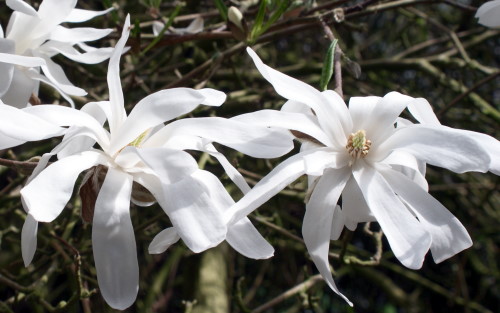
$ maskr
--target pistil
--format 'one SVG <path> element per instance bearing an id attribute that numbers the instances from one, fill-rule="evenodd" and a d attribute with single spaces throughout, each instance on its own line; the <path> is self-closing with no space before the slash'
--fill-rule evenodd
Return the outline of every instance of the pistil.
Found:
<path id="1" fill-rule="evenodd" d="M 366 138 L 366 134 L 365 130 L 359 130 L 355 133 L 351 133 L 348 138 L 348 142 L 347 143 L 346 148 L 350 156 L 354 159 L 351 164 L 357 159 L 366 157 L 370 149 L 371 145 L 371 141 Z"/>

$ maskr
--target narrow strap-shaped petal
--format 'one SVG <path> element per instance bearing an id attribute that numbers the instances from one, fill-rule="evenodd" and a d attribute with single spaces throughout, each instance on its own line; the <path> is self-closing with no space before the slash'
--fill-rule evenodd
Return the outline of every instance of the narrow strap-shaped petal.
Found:
<path id="1" fill-rule="evenodd" d="M 253 157 L 264 158 L 270 158 L 282 156 L 293 149 L 293 136 L 288 132 L 282 130 L 252 125 L 234 120 L 215 117 L 208 117 L 204 118 L 191 118 L 178 120 L 169 124 L 148 139 L 148 143 L 159 146 L 178 134 L 182 136 L 188 135 L 197 136 L 216 142 L 234 149 Z"/>
<path id="2" fill-rule="evenodd" d="M 16 140 L 23 141 L 35 141 L 63 135 L 66 130 L 54 124 L 46 121 L 34 115 L 17 108 L 0 103 L 0 115 L 2 118 L 0 125 L 0 132 L 5 135 Z"/>
<path id="3" fill-rule="evenodd" d="M 74 48 L 72 43 L 66 43 L 55 41 L 48 41 L 41 46 L 39 50 L 45 52 L 49 54 L 59 53 L 72 60 L 76 62 L 87 64 L 94 64 L 99 63 L 109 58 L 113 52 L 113 48 L 101 48 L 90 51 L 83 53 Z"/>
<path id="4" fill-rule="evenodd" d="M 24 1 L 20 0 L 6 0 L 6 5 L 11 9 L 34 17 L 38 16 L 38 14 L 36 10 Z"/>
<path id="5" fill-rule="evenodd" d="M 110 58 L 108 69 L 107 81 L 109 90 L 109 97 L 111 105 L 111 115 L 108 120 L 110 131 L 112 135 L 116 132 L 126 118 L 126 113 L 124 107 L 124 100 L 120 76 L 120 58 L 129 36 L 130 29 L 130 15 L 127 15 L 123 28 L 121 37 L 115 46 L 113 53 Z"/>
<path id="6" fill-rule="evenodd" d="M 28 214 L 22 228 L 21 237 L 21 248 L 22 256 L 24 264 L 26 268 L 32 261 L 36 250 L 37 244 L 37 240 L 38 222 L 29 214 Z"/>
<path id="7" fill-rule="evenodd" d="M 60 66 L 54 62 L 48 57 L 42 54 L 34 54 L 42 58 L 45 60 L 45 65 L 42 65 L 41 67 L 46 77 L 50 79 L 59 89 L 66 93 L 70 95 L 80 96 L 84 96 L 88 93 L 86 91 L 80 88 L 75 86 L 70 82 L 61 66 Z"/>
<path id="8" fill-rule="evenodd" d="M 425 191 L 420 188 L 412 181 L 403 175 L 393 170 L 388 169 L 382 171 L 382 174 L 393 189 L 410 207 L 417 216 L 424 229 L 432 236 L 431 253 L 436 263 L 444 261 L 459 252 L 472 246 L 472 241 L 467 231 L 457 218 L 452 214 L 440 203 Z"/>
<path id="9" fill-rule="evenodd" d="M 47 77 L 35 71 L 26 71 L 26 73 L 31 79 L 36 81 L 40 81 L 50 86 L 56 90 L 73 108 L 75 107 L 74 102 L 69 95 L 64 92 L 59 86 L 60 85 L 56 83 Z M 73 87 L 78 89 L 74 89 L 77 93 L 82 94 L 81 90 L 77 90 L 80 89 L 77 87 Z M 28 97 L 27 101 L 29 99 L 29 95 Z M 31 92 L 28 94 L 31 95 Z"/>
<path id="10" fill-rule="evenodd" d="M 139 270 L 134 232 L 130 216 L 130 199 L 132 188 L 132 176 L 115 168 L 109 168 L 103 184 L 96 200 L 92 228 L 92 245 L 99 288 L 103 297 L 110 306 L 116 309 L 124 310 L 134 303 L 138 292 L 139 282 Z"/>
<path id="11" fill-rule="evenodd" d="M 361 223 L 375 221 L 375 218 L 369 208 L 365 200 L 362 196 L 362 192 L 357 183 L 355 179 L 351 176 L 346 185 L 342 194 L 342 214 L 345 219 L 356 223 Z M 354 229 L 348 228 L 352 231 Z"/>
<path id="12" fill-rule="evenodd" d="M 305 173 L 306 169 L 303 157 L 316 152 L 315 150 L 309 150 L 297 154 L 282 162 L 277 166 L 254 186 L 249 192 L 227 211 L 226 217 L 230 224 L 231 224 L 243 218 L 259 207 L 287 186 Z"/>
<path id="13" fill-rule="evenodd" d="M 38 221 L 43 222 L 50 222 L 56 218 L 61 212 L 71 197 L 74 187 L 77 178 L 81 172 L 95 165 L 105 162 L 105 158 L 101 153 L 88 151 L 77 155 L 67 157 L 56 162 L 49 166 L 21 190 L 21 194 L 26 204 L 28 212 Z"/>
<path id="14" fill-rule="evenodd" d="M 12 64 L 27 67 L 34 67 L 41 66 L 46 64 L 45 60 L 39 57 L 35 57 L 25 56 L 7 53 L 0 53 L 0 62 Z"/>
<path id="15" fill-rule="evenodd" d="M 153 239 L 148 248 L 148 252 L 151 254 L 160 254 L 166 251 L 170 246 L 178 241 L 180 237 L 174 227 L 170 227 L 165 229 L 156 235 Z"/>
<path id="16" fill-rule="evenodd" d="M 431 245 L 431 236 L 417 219 L 407 209 L 381 174 L 364 162 L 358 160 L 353 171 L 353 175 L 358 185 L 367 204 L 384 232 L 395 255 L 402 264 L 411 269 L 418 269 L 422 266 L 425 256 Z"/>
<path id="17" fill-rule="evenodd" d="M 304 114 L 291 112 L 271 110 L 261 110 L 236 116 L 230 119 L 256 125 L 271 127 L 278 127 L 301 132 L 310 136 L 327 146 L 332 146 L 332 143 L 328 135 L 327 136 L 317 123 L 317 119 L 313 116 L 309 116 Z"/>
<path id="18" fill-rule="evenodd" d="M 408 109 L 415 119 L 422 124 L 433 125 L 441 125 L 430 104 L 426 99 L 422 98 L 416 98 L 408 104 Z"/>
<path id="19" fill-rule="evenodd" d="M 386 158 L 380 163 L 389 164 L 392 168 L 397 170 L 409 177 L 423 189 L 428 191 L 428 184 L 425 178 L 426 169 L 426 165 L 424 162 L 417 160 L 414 156 L 407 152 L 397 150 L 399 151 L 394 151 Z"/>
<path id="20" fill-rule="evenodd" d="M 87 21 L 101 15 L 102 15 L 106 14 L 115 9 L 112 7 L 105 10 L 100 11 L 96 11 L 80 9 L 74 8 L 66 18 L 65 17 L 65 22 L 76 23 Z"/>
<path id="21" fill-rule="evenodd" d="M 172 89 L 162 90 L 146 97 L 136 104 L 128 117 L 121 126 L 117 132 L 121 135 L 114 138 L 110 153 L 113 154 L 149 129 L 179 116 L 190 112 L 195 109 L 198 105 L 206 103 L 218 105 L 222 104 L 226 97 L 224 93 L 214 90 L 207 91 L 207 89 L 200 90 L 196 90 L 188 88 L 174 88 Z M 216 99 L 207 99 L 207 95 L 209 97 L 213 96 Z"/>
<path id="22" fill-rule="evenodd" d="M 0 99 L 9 88 L 11 84 L 13 78 L 14 72 L 14 64 L 3 62 L 1 62 L 2 59 L 0 55 L 0 73 L 3 73 L 0 76 Z M 3 36 L 0 28 L 0 54 L 4 54 L 9 55 L 15 53 L 15 42 L 11 40 L 7 39 L 3 39 Z"/>
<path id="23" fill-rule="evenodd" d="M 94 41 L 100 39 L 110 34 L 114 30 L 110 29 L 99 29 L 87 27 L 75 28 L 68 28 L 61 26 L 57 26 L 50 34 L 49 40 L 52 40 L 67 43 L 72 43 Z"/>
<path id="24" fill-rule="evenodd" d="M 332 219 L 332 225 L 330 239 L 333 240 L 337 240 L 339 239 L 343 229 L 345 225 L 345 216 L 341 213 L 343 213 L 339 205 L 336 205 L 334 211 Z"/>
<path id="25" fill-rule="evenodd" d="M 339 295 L 351 306 L 354 306 L 337 288 L 332 276 L 328 259 L 330 241 L 334 211 L 338 200 L 350 175 L 350 168 L 343 168 L 341 169 L 328 169 L 315 186 L 310 199 L 306 205 L 306 210 L 302 227 L 302 233 L 306 247 L 312 259 L 323 278 L 331 289 Z"/>
<path id="26" fill-rule="evenodd" d="M 345 145 L 345 135 L 341 121 L 341 117 L 337 116 L 334 110 L 329 102 L 338 100 L 338 98 L 327 101 L 325 97 L 328 93 L 323 94 L 309 85 L 282 73 L 264 64 L 255 52 L 251 48 L 247 48 L 247 52 L 253 60 L 255 65 L 264 78 L 272 84 L 278 94 L 289 100 L 293 100 L 304 103 L 313 109 L 323 130 L 329 135 L 331 140 L 340 146 Z"/>
<path id="27" fill-rule="evenodd" d="M 418 159 L 429 164 L 449 169 L 455 172 L 460 173 L 471 171 L 485 172 L 489 170 L 491 160 L 489 154 L 475 139 L 453 129 L 443 126 L 430 126 L 419 124 L 398 128 L 395 133 L 379 146 L 372 146 L 373 157 L 379 159 L 384 159 L 392 150 L 399 150 L 409 152 Z"/>
<path id="28" fill-rule="evenodd" d="M 272 257 L 274 254 L 274 248 L 267 242 L 253 225 L 248 218 L 245 217 L 234 224 L 228 227 L 228 230 L 226 238 L 227 242 L 237 251 L 241 254 L 249 258 L 256 259 L 266 259 Z"/>

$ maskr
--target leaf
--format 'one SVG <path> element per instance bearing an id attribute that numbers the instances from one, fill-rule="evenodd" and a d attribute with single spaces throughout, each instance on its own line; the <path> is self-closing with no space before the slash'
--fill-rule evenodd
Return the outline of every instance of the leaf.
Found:
<path id="1" fill-rule="evenodd" d="M 325 90 L 326 90 L 329 83 L 332 77 L 334 70 L 334 62 L 335 50 L 338 40 L 334 39 L 331 43 L 326 54 L 325 60 L 324 63 L 322 70 L 320 82 L 320 90 L 324 91 Z"/>
<path id="2" fill-rule="evenodd" d="M 252 29 L 251 33 L 251 37 L 250 38 L 253 42 L 256 38 L 261 32 L 262 27 L 264 19 L 268 4 L 268 0 L 261 0 L 258 12 L 255 19 Z"/>
<path id="3" fill-rule="evenodd" d="M 268 29 L 271 26 L 282 16 L 284 12 L 288 9 L 290 1 L 288 0 L 283 0 L 281 1 L 280 1 L 279 5 L 276 11 L 274 12 L 273 13 L 270 18 L 266 23 L 263 29 L 264 31 Z"/>
<path id="4" fill-rule="evenodd" d="M 215 4 L 217 8 L 218 9 L 221 16 L 226 22 L 228 18 L 228 9 L 227 7 L 222 0 L 215 0 Z"/>

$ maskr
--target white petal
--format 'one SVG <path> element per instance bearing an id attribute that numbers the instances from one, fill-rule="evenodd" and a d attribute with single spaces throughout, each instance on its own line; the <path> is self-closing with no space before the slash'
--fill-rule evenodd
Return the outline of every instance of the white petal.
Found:
<path id="1" fill-rule="evenodd" d="M 67 157 L 56 162 L 49 166 L 20 191 L 26 204 L 30 214 L 38 221 L 43 222 L 50 222 L 56 218 L 61 212 L 71 197 L 74 187 L 77 178 L 81 172 L 99 163 L 104 162 L 103 157 L 100 153 L 87 151 L 77 155 Z"/>
<path id="2" fill-rule="evenodd" d="M 61 66 L 55 63 L 48 57 L 41 54 L 37 55 L 45 60 L 46 64 L 41 66 L 44 73 L 46 77 L 50 79 L 52 83 L 56 85 L 59 89 L 68 94 L 78 96 L 84 96 L 87 94 L 86 91 L 80 88 L 73 85 L 66 76 Z"/>
<path id="3" fill-rule="evenodd" d="M 13 10 L 16 11 L 32 16 L 37 16 L 38 14 L 36 10 L 28 4 L 26 2 L 19 0 L 6 0 L 6 5 Z"/>
<path id="4" fill-rule="evenodd" d="M 339 205 L 335 205 L 334 212 L 332 218 L 332 222 L 330 238 L 332 240 L 338 240 L 341 234 L 345 224 L 345 218 Z"/>
<path id="5" fill-rule="evenodd" d="M 493 1 L 489 1 L 480 6 L 476 13 L 475 17 L 479 18 L 479 23 L 485 26 L 490 27 L 500 27 L 500 21 L 498 17 L 500 16 L 500 0 Z"/>
<path id="6" fill-rule="evenodd" d="M 65 20 L 65 19 L 76 6 L 77 0 L 67 0 L 63 1 L 57 0 L 46 0 L 42 1 L 38 10 L 38 13 L 41 19 L 45 19 L 53 22 L 59 24 Z"/>
<path id="7" fill-rule="evenodd" d="M 21 140 L 17 140 L 5 135 L 0 132 L 0 150 L 11 148 L 25 143 L 27 141 Z"/>
<path id="8" fill-rule="evenodd" d="M 221 144 L 232 148 L 253 157 L 264 158 L 271 158 L 283 155 L 293 149 L 293 137 L 290 133 L 277 129 L 256 126 L 229 119 L 214 117 L 208 117 L 206 118 L 191 118 L 178 120 L 167 125 L 161 130 L 149 138 L 148 144 L 159 146 L 163 144 L 169 139 L 178 134 L 182 136 L 188 135 L 201 137 Z"/>
<path id="9" fill-rule="evenodd" d="M 120 77 L 120 58 L 129 36 L 130 29 L 130 16 L 127 15 L 123 28 L 121 37 L 116 44 L 112 55 L 109 62 L 107 80 L 109 91 L 109 97 L 111 105 L 111 116 L 108 117 L 108 121 L 111 134 L 115 133 L 117 129 L 121 126 L 126 117 L 126 113 L 124 107 L 124 100 Z"/>
<path id="10" fill-rule="evenodd" d="M 374 217 L 362 195 L 362 192 L 353 176 L 348 181 L 346 185 L 342 194 L 342 213 L 345 218 L 353 222 L 358 223 L 362 223 L 366 222 L 375 221 Z"/>
<path id="11" fill-rule="evenodd" d="M 489 170 L 490 158 L 486 150 L 472 138 L 445 126 L 430 126 L 419 124 L 403 127 L 397 129 L 395 133 L 379 146 L 374 149 L 372 157 L 382 159 L 386 157 L 392 150 L 399 150 L 408 152 L 420 160 L 432 165 L 443 167 L 458 173 L 462 173 L 468 171 L 474 171 L 485 172 Z"/>
<path id="12" fill-rule="evenodd" d="M 94 18 L 95 17 L 106 14 L 115 9 L 112 7 L 102 11 L 96 11 L 86 10 L 74 8 L 67 17 L 66 16 L 65 22 L 75 23 L 87 21 Z"/>
<path id="13" fill-rule="evenodd" d="M 22 228 L 21 237 L 21 248 L 22 256 L 24 264 L 26 268 L 32 261 L 36 250 L 37 244 L 37 240 L 38 222 L 29 214 L 28 214 Z"/>
<path id="14" fill-rule="evenodd" d="M 272 257 L 274 254 L 274 248 L 267 242 L 253 225 L 248 218 L 243 218 L 234 224 L 228 227 L 228 231 L 226 239 L 229 244 L 237 251 L 241 254 L 249 258 L 256 259 L 266 259 Z"/>
<path id="15" fill-rule="evenodd" d="M 235 222 L 246 216 L 263 204 L 299 177 L 305 173 L 305 165 L 302 157 L 316 152 L 313 150 L 299 153 L 289 158 L 281 163 L 262 179 L 242 198 L 227 212 L 227 217 L 226 217 L 230 224 Z"/>
<path id="16" fill-rule="evenodd" d="M 165 24 L 159 21 L 153 21 L 152 28 L 154 36 L 158 36 L 165 26 Z"/>
<path id="17" fill-rule="evenodd" d="M 63 135 L 66 130 L 35 116 L 17 108 L 8 105 L 0 104 L 0 116 L 2 117 L 2 121 L 0 124 L 0 132 L 3 134 L 8 136 L 13 139 L 21 141 L 35 141 Z"/>
<path id="18" fill-rule="evenodd" d="M 153 127 L 182 115 L 190 112 L 195 109 L 198 105 L 205 103 L 209 103 L 218 105 L 222 104 L 225 94 L 215 90 L 196 90 L 188 88 L 175 88 L 160 91 L 152 94 L 143 99 L 138 103 L 135 106 L 128 117 L 118 131 L 119 137 L 113 138 L 112 149 L 111 154 L 113 154 L 124 146 L 131 142 L 144 132 Z M 214 96 L 214 99 L 207 99 L 207 95 L 209 97 Z"/>
<path id="19" fill-rule="evenodd" d="M 113 52 L 113 48 L 104 48 L 96 49 L 83 53 L 74 48 L 71 43 L 66 43 L 54 41 L 48 41 L 41 46 L 39 50 L 44 51 L 48 54 L 54 54 L 61 53 L 66 57 L 74 61 L 81 63 L 90 64 L 94 64 L 99 63 L 109 58 Z"/>
<path id="20" fill-rule="evenodd" d="M 165 229 L 156 235 L 150 244 L 147 251 L 151 254 L 160 254 L 166 251 L 170 246 L 178 241 L 180 237 L 174 227 L 170 227 Z"/>
<path id="21" fill-rule="evenodd" d="M 408 109 L 415 119 L 422 124 L 435 125 L 440 125 L 440 123 L 432 108 L 430 104 L 426 99 L 422 98 L 417 98 L 408 104 Z"/>
<path id="22" fill-rule="evenodd" d="M 139 282 L 139 271 L 134 231 L 130 217 L 130 197 L 132 189 L 132 176 L 113 168 L 109 168 L 107 174 L 96 201 L 92 229 L 92 244 L 99 289 L 107 303 L 115 309 L 124 310 L 134 303 L 138 292 Z"/>
<path id="23" fill-rule="evenodd" d="M 431 249 L 432 255 L 436 263 L 439 263 L 461 251 L 468 248 L 472 245 L 472 241 L 465 228 L 455 216 L 448 211 L 445 207 L 429 194 L 403 175 L 393 170 L 387 170 L 382 172 L 387 181 L 393 189 L 410 207 L 417 216 L 424 229 L 431 235 L 432 239 Z"/>
<path id="24" fill-rule="evenodd" d="M 0 56 L 0 73 L 3 73 L 0 76 L 0 99 L 7 90 L 8 90 L 11 84 L 13 78 L 14 72 L 14 65 L 10 63 L 1 62 L 2 58 Z M 0 52 L 9 55 L 15 53 L 15 42 L 7 39 L 3 39 L 0 35 Z"/>
<path id="25" fill-rule="evenodd" d="M 14 69 L 12 79 L 10 83 L 10 86 L 1 98 L 3 102 L 9 105 L 14 106 L 19 108 L 23 108 L 27 106 L 30 97 L 33 93 L 37 94 L 39 82 L 26 75 L 27 71 L 21 70 L 14 66 Z"/>
<path id="26" fill-rule="evenodd" d="M 358 160 L 353 174 L 371 211 L 376 218 L 388 240 L 394 254 L 402 264 L 411 269 L 418 269 L 422 266 L 425 256 L 431 245 L 431 236 L 398 198 L 391 187 L 382 176 L 374 169 L 368 165 Z"/>
<path id="27" fill-rule="evenodd" d="M 260 110 L 253 112 L 236 116 L 230 119 L 254 125 L 273 127 L 277 127 L 299 131 L 310 136 L 327 146 L 333 145 L 330 139 L 319 126 L 315 117 L 299 113 L 271 110 Z"/>
<path id="28" fill-rule="evenodd" d="M 332 224 L 332 220 L 337 202 L 346 183 L 350 175 L 350 168 L 342 169 L 328 169 L 325 173 L 319 180 L 307 204 L 302 229 L 302 234 L 308 251 L 313 261 L 324 279 L 332 290 L 339 295 L 351 306 L 354 305 L 337 289 L 331 273 L 328 258 Z"/>
<path id="29" fill-rule="evenodd" d="M 460 135 L 468 137 L 473 140 L 483 148 L 488 154 L 490 158 L 490 164 L 488 170 L 497 175 L 500 175 L 500 141 L 491 136 L 484 134 L 476 132 L 458 129 L 453 129 L 454 131 L 459 133 Z"/>
<path id="30" fill-rule="evenodd" d="M 103 38 L 109 34 L 114 30 L 110 29 L 99 29 L 87 27 L 77 28 L 68 28 L 61 26 L 57 26 L 50 34 L 50 40 L 68 43 L 74 43 L 81 42 L 94 41 Z"/>
<path id="31" fill-rule="evenodd" d="M 401 113 L 414 98 L 395 92 L 390 92 L 382 98 L 374 97 L 354 97 L 350 99 L 349 108 L 353 121 L 353 131 L 364 130 L 366 131 L 367 137 L 375 145 L 381 140 L 385 138 L 390 131 L 394 129 L 394 124 Z"/>
<path id="32" fill-rule="evenodd" d="M 394 169 L 400 172 L 405 175 L 411 179 L 416 183 L 423 189 L 427 191 L 428 189 L 428 184 L 425 178 L 426 164 L 417 160 L 414 156 L 409 153 L 402 151 L 393 151 L 389 156 L 382 161 L 382 163 L 391 165 L 390 166 Z"/>
<path id="33" fill-rule="evenodd" d="M 339 153 L 332 151 L 332 149 L 328 147 L 324 147 L 322 148 L 318 148 L 314 154 L 309 154 L 304 156 L 303 158 L 305 165 L 305 173 L 309 175 L 317 176 L 321 176 L 326 167 L 336 168 L 340 168 L 348 165 L 349 159 L 345 153 Z"/>
<path id="34" fill-rule="evenodd" d="M 341 119 L 336 115 L 335 108 L 341 108 L 341 103 L 332 107 L 331 103 L 339 98 L 326 100 L 328 93 L 323 94 L 312 87 L 298 80 L 273 69 L 263 63 L 256 53 L 248 46 L 247 51 L 253 60 L 258 70 L 273 86 L 278 94 L 287 99 L 301 102 L 309 106 L 314 110 L 322 128 L 331 138 L 337 145 L 344 146 L 346 140 Z"/>
<path id="35" fill-rule="evenodd" d="M 4 32 L 2 27 L 0 24 L 0 39 L 3 39 L 4 37 Z"/>
<path id="36" fill-rule="evenodd" d="M 12 64 L 27 67 L 35 67 L 45 65 L 45 60 L 39 57 L 35 57 L 25 56 L 7 53 L 0 53 L 0 62 Z"/>
<path id="37" fill-rule="evenodd" d="M 26 71 L 26 74 L 33 80 L 44 82 L 46 84 L 57 90 L 60 95 L 74 108 L 75 106 L 73 100 L 61 89 L 59 84 L 57 82 L 53 82 L 52 80 L 45 76 L 33 71 Z M 82 89 L 81 89 L 77 87 L 65 86 L 65 88 L 69 88 L 70 90 L 75 92 L 79 94 L 82 94 Z"/>
<path id="38" fill-rule="evenodd" d="M 164 197 L 156 197 L 162 207 L 169 217 L 173 225 L 184 242 L 192 252 L 198 253 L 215 246 L 225 239 L 226 235 L 227 229 L 223 216 L 223 210 L 235 202 L 230 197 L 224 187 L 214 175 L 206 171 L 198 170 L 191 175 L 180 181 L 173 184 L 163 185 Z"/>

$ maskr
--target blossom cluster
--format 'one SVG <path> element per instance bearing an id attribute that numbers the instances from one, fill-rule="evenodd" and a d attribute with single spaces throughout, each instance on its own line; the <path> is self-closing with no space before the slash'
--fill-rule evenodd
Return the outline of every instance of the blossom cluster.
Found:
<path id="1" fill-rule="evenodd" d="M 85 172 L 79 191 L 86 214 L 83 218 L 92 223 L 92 246 L 100 292 L 110 307 L 123 310 L 135 302 L 139 285 L 139 269 L 134 231 L 130 215 L 130 202 L 146 208 L 157 202 L 173 225 L 158 234 L 149 245 L 149 253 L 162 253 L 181 239 L 192 252 L 200 253 L 225 241 L 242 255 L 255 259 L 270 258 L 275 250 L 254 227 L 247 216 L 299 177 L 307 175 L 308 191 L 302 233 L 309 254 L 327 284 L 348 302 L 352 304 L 337 288 L 332 276 L 328 259 L 330 241 L 338 239 L 345 227 L 353 231 L 359 223 L 378 221 L 397 259 L 411 270 L 420 268 L 429 249 L 436 263 L 440 262 L 473 245 L 465 227 L 445 207 L 429 194 L 425 173 L 427 164 L 462 173 L 471 171 L 500 173 L 500 142 L 491 136 L 441 125 L 428 102 L 392 91 L 383 97 L 351 97 L 348 107 L 336 91 L 319 91 L 266 65 L 250 47 L 247 52 L 262 75 L 286 101 L 280 110 L 262 110 L 231 117 L 180 118 L 200 106 L 220 107 L 227 95 L 215 89 L 172 88 L 156 92 L 139 101 L 127 114 L 120 78 L 120 62 L 130 31 L 130 16 L 126 18 L 121 36 L 114 48 L 94 48 L 84 44 L 107 36 L 112 29 L 67 28 L 59 24 L 82 22 L 106 13 L 75 9 L 76 1 L 44 0 L 37 11 L 21 0 L 6 0 L 7 5 L 14 10 L 5 34 L 0 27 L 0 149 L 12 148 L 27 142 L 62 136 L 60 143 L 50 152 L 43 155 L 21 193 L 26 219 L 21 233 L 22 257 L 27 267 L 36 255 L 38 222 L 51 222 L 59 216 L 72 196 L 78 176 Z M 97 63 L 109 59 L 107 77 L 109 101 L 89 102 L 77 110 L 70 96 L 84 96 L 86 92 L 69 81 L 61 67 L 50 59 L 58 53 L 79 63 Z M 252 157 L 266 159 L 281 157 L 293 150 L 296 139 L 301 143 L 300 152 L 287 158 L 252 188 L 226 157 L 216 149 L 214 142 Z M 216 175 L 199 167 L 190 150 L 201 151 L 214 157 L 244 196 L 236 202 Z M 49 84 L 73 106 L 35 105 L 40 81 Z M 177 32 L 190 32 L 201 27 L 199 23 Z M 406 109 L 413 121 L 400 116 Z"/>

